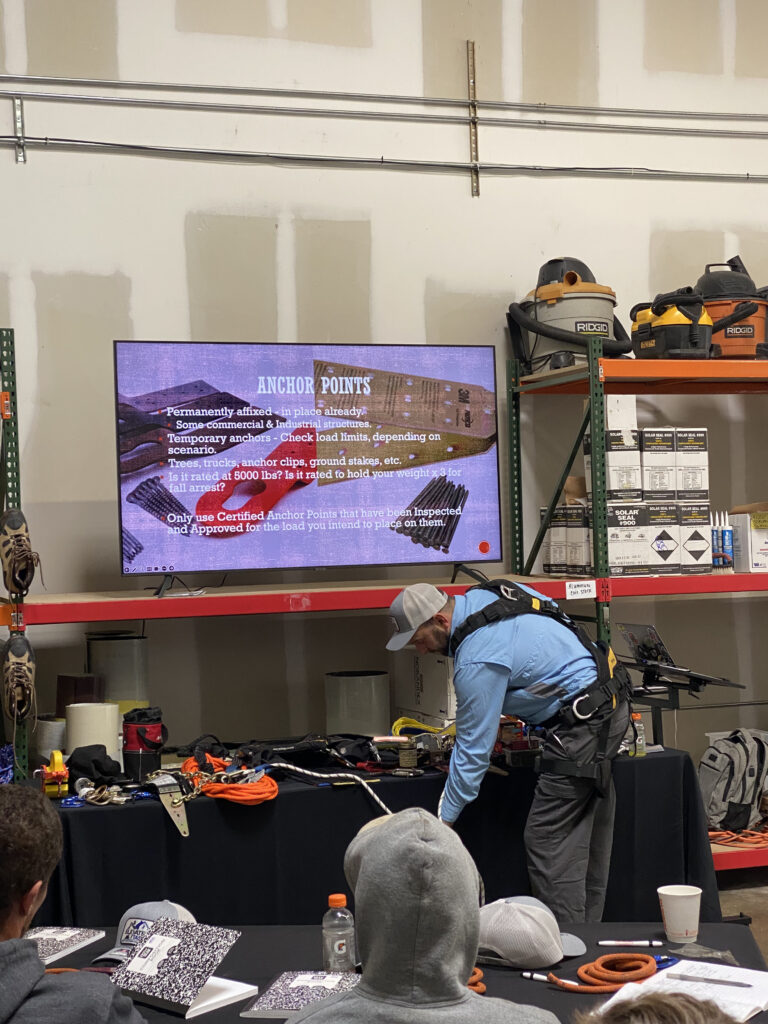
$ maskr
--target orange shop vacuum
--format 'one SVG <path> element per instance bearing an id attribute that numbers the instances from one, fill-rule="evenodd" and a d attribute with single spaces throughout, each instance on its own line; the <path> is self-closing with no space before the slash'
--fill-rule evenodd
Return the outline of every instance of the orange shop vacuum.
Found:
<path id="1" fill-rule="evenodd" d="M 723 263 L 706 264 L 704 273 L 697 282 L 696 291 L 700 292 L 707 312 L 713 322 L 710 358 L 747 359 L 768 359 L 768 338 L 766 334 L 766 314 L 768 310 L 768 287 L 757 288 L 738 255 Z"/>

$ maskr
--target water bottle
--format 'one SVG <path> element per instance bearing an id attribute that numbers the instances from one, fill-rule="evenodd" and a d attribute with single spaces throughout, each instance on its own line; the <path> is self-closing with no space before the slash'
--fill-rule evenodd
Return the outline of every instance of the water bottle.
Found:
<path id="1" fill-rule="evenodd" d="M 631 716 L 631 723 L 627 731 L 626 738 L 629 745 L 628 755 L 640 757 L 646 755 L 646 745 L 644 724 L 642 720 L 642 715 L 638 712 L 633 712 Z"/>
<path id="2" fill-rule="evenodd" d="M 355 970 L 355 931 L 353 914 L 346 908 L 346 896 L 342 894 L 331 894 L 328 898 L 328 908 L 322 920 L 323 967 L 326 972 L 348 972 Z"/>

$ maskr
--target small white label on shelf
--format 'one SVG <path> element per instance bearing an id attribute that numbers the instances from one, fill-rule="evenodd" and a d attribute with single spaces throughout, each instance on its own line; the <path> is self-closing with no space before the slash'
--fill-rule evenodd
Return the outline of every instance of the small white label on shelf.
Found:
<path id="1" fill-rule="evenodd" d="M 596 582 L 593 580 L 585 580 L 581 581 L 566 581 L 565 586 L 565 600 L 578 599 L 592 599 L 596 598 Z"/>

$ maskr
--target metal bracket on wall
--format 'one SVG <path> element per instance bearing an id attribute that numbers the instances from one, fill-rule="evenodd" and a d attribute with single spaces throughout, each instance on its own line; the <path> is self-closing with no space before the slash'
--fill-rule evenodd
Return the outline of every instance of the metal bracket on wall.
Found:
<path id="1" fill-rule="evenodd" d="M 17 163 L 26 163 L 25 139 L 23 101 L 19 96 L 13 97 L 14 124 L 16 143 L 15 150 Z"/>
<path id="2" fill-rule="evenodd" d="M 467 51 L 467 77 L 470 121 L 469 123 L 470 160 L 472 165 L 470 171 L 472 197 L 479 197 L 479 159 L 476 84 L 475 46 L 474 41 L 468 40 L 466 45 Z"/>

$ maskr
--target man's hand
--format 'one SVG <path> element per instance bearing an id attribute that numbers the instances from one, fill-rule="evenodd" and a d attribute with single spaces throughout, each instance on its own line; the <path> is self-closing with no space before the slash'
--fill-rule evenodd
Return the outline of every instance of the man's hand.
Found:
<path id="1" fill-rule="evenodd" d="M 440 819 L 443 824 L 449 828 L 452 829 L 454 828 L 454 824 L 453 822 L 449 822 L 442 819 Z"/>

